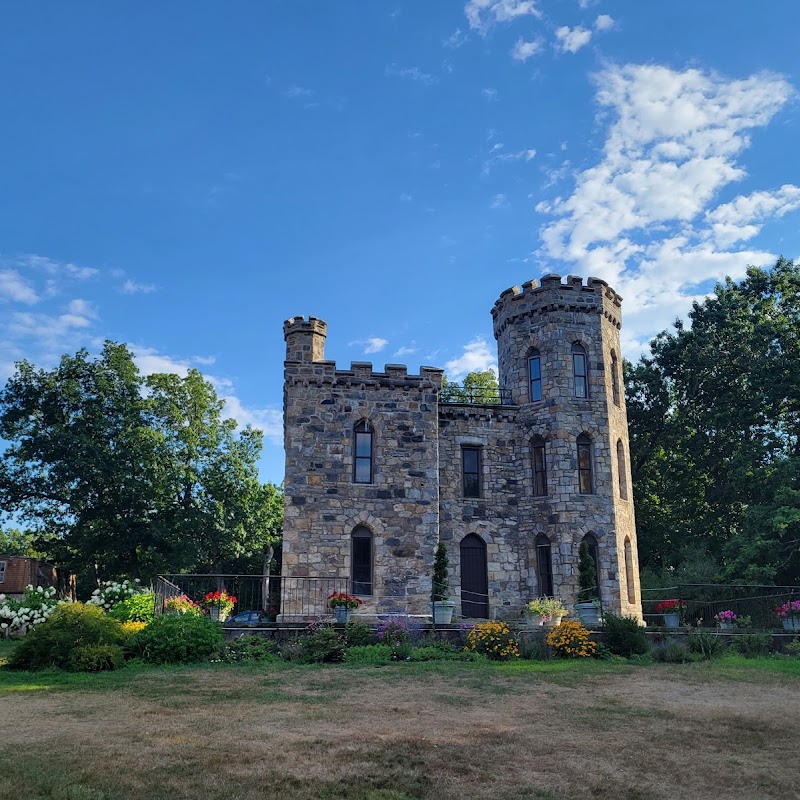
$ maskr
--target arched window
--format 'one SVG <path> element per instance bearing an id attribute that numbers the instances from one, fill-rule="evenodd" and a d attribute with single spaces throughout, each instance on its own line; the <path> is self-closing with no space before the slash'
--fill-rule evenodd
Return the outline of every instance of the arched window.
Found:
<path id="1" fill-rule="evenodd" d="M 372 549 L 372 534 L 369 529 L 363 526 L 358 526 L 353 531 L 351 537 L 351 575 L 352 591 L 354 595 L 371 596 L 373 592 L 372 571 L 373 556 Z"/>
<path id="2" fill-rule="evenodd" d="M 593 591 L 593 596 L 600 599 L 600 570 L 599 549 L 598 542 L 594 534 L 590 532 L 585 535 L 582 540 L 587 546 L 589 553 L 594 561 L 595 571 L 595 585 Z"/>
<path id="3" fill-rule="evenodd" d="M 575 397 L 580 398 L 588 398 L 589 394 L 588 379 L 588 371 L 587 358 L 585 349 L 581 344 L 576 342 L 572 346 L 573 371 L 575 391 Z"/>
<path id="4" fill-rule="evenodd" d="M 539 351 L 535 349 L 532 350 L 528 360 L 529 372 L 529 402 L 536 402 L 542 399 L 541 359 Z"/>
<path id="5" fill-rule="evenodd" d="M 545 440 L 540 436 L 536 436 L 530 441 L 531 448 L 533 472 L 533 492 L 534 496 L 539 497 L 546 496 L 548 492 L 546 466 L 546 461 Z"/>
<path id="6" fill-rule="evenodd" d="M 627 472 L 625 458 L 624 448 L 621 438 L 617 443 L 616 449 L 617 455 L 617 466 L 620 498 L 624 500 L 628 500 L 628 495 Z"/>
<path id="7" fill-rule="evenodd" d="M 590 437 L 585 434 L 580 434 L 577 439 L 577 452 L 579 487 L 579 492 L 585 494 L 589 494 L 593 493 L 592 456 L 592 443 Z"/>
<path id="8" fill-rule="evenodd" d="M 626 578 L 627 598 L 629 603 L 634 604 L 636 601 L 636 596 L 634 578 L 634 573 L 631 540 L 627 536 L 624 541 L 624 555 Z"/>
<path id="9" fill-rule="evenodd" d="M 538 584 L 538 591 L 540 596 L 553 596 L 552 553 L 551 542 L 544 534 L 540 534 L 535 540 L 536 558 L 536 565 Z"/>
<path id="10" fill-rule="evenodd" d="M 620 394 L 619 365 L 615 351 L 611 350 L 611 373 L 612 395 L 614 404 L 619 407 L 621 405 Z"/>
<path id="11" fill-rule="evenodd" d="M 354 426 L 354 448 L 353 483 L 369 484 L 373 482 L 373 430 L 369 423 L 363 420 Z"/>

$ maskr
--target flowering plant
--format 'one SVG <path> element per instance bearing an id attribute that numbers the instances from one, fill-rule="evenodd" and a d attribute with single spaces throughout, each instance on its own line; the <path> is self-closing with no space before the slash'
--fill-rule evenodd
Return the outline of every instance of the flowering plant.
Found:
<path id="1" fill-rule="evenodd" d="M 17 601 L 0 594 L 0 630 L 3 634 L 16 633 L 29 629 L 47 620 L 55 608 L 67 601 L 55 599 L 56 591 L 54 587 L 45 588 L 28 585 L 25 590 L 21 601 Z"/>
<path id="2" fill-rule="evenodd" d="M 729 610 L 721 611 L 714 615 L 714 619 L 719 623 L 725 623 L 732 624 L 736 623 L 737 619 L 737 615 L 733 611 Z"/>
<path id="3" fill-rule="evenodd" d="M 487 622 L 477 624 L 468 632 L 466 650 L 480 653 L 493 660 L 501 660 L 520 657 L 517 641 L 507 624 L 503 622 Z"/>
<path id="4" fill-rule="evenodd" d="M 217 607 L 227 614 L 232 610 L 237 601 L 236 597 L 229 594 L 224 590 L 207 593 L 203 599 L 203 605 L 210 607 Z"/>
<path id="5" fill-rule="evenodd" d="M 164 609 L 169 612 L 181 614 L 185 614 L 198 615 L 202 613 L 199 605 L 185 594 L 181 594 L 167 599 L 164 603 Z"/>
<path id="6" fill-rule="evenodd" d="M 116 604 L 120 603 L 141 592 L 146 591 L 140 585 L 140 579 L 133 580 L 135 581 L 125 580 L 120 583 L 114 580 L 102 582 L 98 588 L 94 590 L 87 604 L 96 605 L 106 611 L 110 611 Z"/>
<path id="7" fill-rule="evenodd" d="M 543 597 L 532 600 L 528 603 L 527 608 L 528 614 L 533 616 L 538 615 L 542 616 L 545 621 L 561 616 L 562 617 L 568 615 L 568 610 L 558 598 Z"/>
<path id="8" fill-rule="evenodd" d="M 363 603 L 359 598 L 343 593 L 333 592 L 327 599 L 327 604 L 329 608 L 333 609 L 337 607 L 343 607 L 347 609 L 355 609 Z"/>
<path id="9" fill-rule="evenodd" d="M 411 634 L 408 626 L 404 619 L 396 617 L 390 617 L 381 621 L 376 630 L 375 635 L 379 643 L 389 645 L 393 647 L 411 641 Z"/>
<path id="10" fill-rule="evenodd" d="M 557 657 L 564 658 L 577 658 L 596 656 L 597 648 L 595 643 L 591 641 L 589 632 L 579 621 L 566 621 L 551 630 L 546 637 L 547 646 L 552 647 Z"/>
<path id="11" fill-rule="evenodd" d="M 656 613 L 659 614 L 678 613 L 682 613 L 686 606 L 685 602 L 683 600 L 673 599 L 672 599 L 659 602 L 656 607 Z"/>
<path id="12" fill-rule="evenodd" d="M 800 616 L 800 600 L 791 600 L 775 608 L 775 613 L 783 619 L 796 616 Z"/>

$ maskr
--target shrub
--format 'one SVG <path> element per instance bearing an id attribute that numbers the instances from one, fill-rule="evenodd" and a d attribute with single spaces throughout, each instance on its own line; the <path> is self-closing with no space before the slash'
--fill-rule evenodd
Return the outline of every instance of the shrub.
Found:
<path id="1" fill-rule="evenodd" d="M 705 660 L 721 657 L 725 652 L 727 648 L 724 640 L 716 634 L 709 633 L 708 631 L 694 631 L 689 633 L 687 640 L 687 645 L 690 652 L 699 655 Z"/>
<path id="2" fill-rule="evenodd" d="M 643 655 L 648 653 L 650 649 L 645 630 L 634 617 L 621 616 L 606 612 L 603 639 L 605 645 L 612 654 L 629 658 L 635 655 Z"/>
<path id="3" fill-rule="evenodd" d="M 21 641 L 12 653 L 8 661 L 8 666 L 13 669 L 37 670 L 50 667 L 69 668 L 72 651 L 89 645 L 122 645 L 125 639 L 121 624 L 105 615 L 97 606 L 78 603 L 69 603 L 57 607 L 45 622 L 39 625 Z"/>
<path id="4" fill-rule="evenodd" d="M 222 651 L 222 660 L 230 663 L 277 661 L 281 658 L 277 655 L 273 641 L 264 637 L 254 634 L 245 634 L 226 643 Z"/>
<path id="5" fill-rule="evenodd" d="M 768 632 L 762 632 L 758 633 L 748 634 L 735 637 L 732 645 L 735 651 L 741 655 L 749 658 L 764 657 L 770 654 L 772 643 L 772 635 Z"/>
<path id="6" fill-rule="evenodd" d="M 356 645 L 348 648 L 345 652 L 344 659 L 347 663 L 364 664 L 388 664 L 392 659 L 392 648 L 384 644 L 372 644 L 370 645 Z"/>
<path id="7" fill-rule="evenodd" d="M 467 661 L 472 662 L 481 660 L 485 657 L 476 652 L 457 648 L 445 642 L 436 642 L 438 643 L 418 647 L 412 650 L 410 654 L 410 660 L 414 662 L 439 661 L 459 661 L 463 662 Z"/>
<path id="8" fill-rule="evenodd" d="M 303 660 L 305 651 L 303 643 L 299 639 L 282 645 L 279 649 L 279 655 L 285 660 L 291 662 L 299 662 Z"/>
<path id="9" fill-rule="evenodd" d="M 787 652 L 790 656 L 800 657 L 800 640 L 796 639 L 789 643 L 786 648 Z"/>
<path id="10" fill-rule="evenodd" d="M 522 659 L 529 660 L 542 661 L 552 659 L 552 654 L 546 642 L 546 633 L 543 631 L 538 631 L 533 635 L 528 635 L 523 638 L 520 645 L 520 653 Z"/>
<path id="11" fill-rule="evenodd" d="M 487 622 L 477 624 L 468 632 L 466 649 L 483 655 L 494 660 L 502 660 L 519 657 L 519 651 L 516 639 L 507 624 L 503 622 Z"/>
<path id="12" fill-rule="evenodd" d="M 154 617 L 155 594 L 151 592 L 142 592 L 131 596 L 115 605 L 108 614 L 121 622 L 135 622 L 148 623 L 153 621 Z"/>
<path id="13" fill-rule="evenodd" d="M 99 644 L 90 644 L 74 648 L 68 662 L 68 667 L 71 671 L 82 672 L 92 672 L 109 671 L 121 668 L 126 664 L 122 649 L 118 645 Z"/>
<path id="14" fill-rule="evenodd" d="M 94 590 L 87 604 L 95 605 L 106 611 L 109 611 L 118 604 L 128 599 L 136 594 L 145 590 L 140 587 L 140 580 L 136 579 L 135 581 L 125 580 L 120 583 L 116 581 L 108 581 L 102 582 L 98 588 Z"/>
<path id="15" fill-rule="evenodd" d="M 131 645 L 133 651 L 148 663 L 188 663 L 208 660 L 220 649 L 223 639 L 221 626 L 206 616 L 189 614 L 167 614 L 156 618 L 132 638 Z"/>
<path id="16" fill-rule="evenodd" d="M 386 644 L 393 648 L 411 641 L 411 635 L 407 624 L 402 618 L 390 617 L 381 621 L 376 630 L 375 637 L 379 643 Z"/>
<path id="17" fill-rule="evenodd" d="M 345 624 L 344 631 L 345 642 L 347 647 L 364 646 L 375 644 L 375 637 L 369 626 L 361 622 L 356 621 L 352 621 Z"/>
<path id="18" fill-rule="evenodd" d="M 667 663 L 683 663 L 693 661 L 702 660 L 702 656 L 698 656 L 690 652 L 687 643 L 676 639 L 668 639 L 655 645 L 652 650 L 652 655 L 655 661 Z"/>
<path id="19" fill-rule="evenodd" d="M 303 647 L 301 660 L 307 663 L 336 663 L 344 661 L 345 645 L 344 637 L 332 626 L 324 623 L 308 625 L 309 634 L 301 641 Z"/>
<path id="20" fill-rule="evenodd" d="M 590 639 L 589 631 L 578 621 L 567 621 L 554 628 L 547 634 L 546 642 L 553 650 L 556 656 L 562 658 L 572 658 L 591 657 L 596 653 L 596 645 Z"/>
<path id="21" fill-rule="evenodd" d="M 22 600 L 17 601 L 0 594 L 0 631 L 8 633 L 17 633 L 27 628 L 29 630 L 47 620 L 57 606 L 64 604 L 66 601 L 56 599 L 56 589 L 52 587 L 46 588 L 29 585 L 25 588 Z"/>

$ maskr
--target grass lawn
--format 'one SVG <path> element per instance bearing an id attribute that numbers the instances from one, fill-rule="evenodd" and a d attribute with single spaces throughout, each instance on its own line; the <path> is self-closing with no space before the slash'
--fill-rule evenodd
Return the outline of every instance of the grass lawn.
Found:
<path id="1" fill-rule="evenodd" d="M 727 658 L 698 664 L 637 666 L 613 662 L 403 663 L 382 667 L 346 665 L 303 667 L 285 664 L 159 668 L 136 667 L 96 676 L 50 672 L 17 674 L 0 669 L 0 705 L 5 733 L 0 746 L 0 797 L 24 800 L 156 800 L 261 800 L 268 798 L 368 800 L 406 800 L 410 798 L 611 798 L 615 800 L 800 798 L 800 760 L 797 756 L 797 722 L 800 717 L 800 660 Z"/>

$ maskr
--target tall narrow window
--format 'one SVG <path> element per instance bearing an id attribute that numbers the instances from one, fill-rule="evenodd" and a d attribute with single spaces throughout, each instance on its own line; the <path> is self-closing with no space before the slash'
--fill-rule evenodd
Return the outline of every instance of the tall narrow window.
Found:
<path id="1" fill-rule="evenodd" d="M 4 561 L 0 561 L 0 583 L 4 582 L 6 567 L 6 562 Z"/>
<path id="2" fill-rule="evenodd" d="M 575 391 L 575 396 L 579 398 L 588 398 L 588 376 L 586 351 L 582 345 L 578 343 L 573 343 L 572 348 L 573 368 Z"/>
<path id="3" fill-rule="evenodd" d="M 628 494 L 627 473 L 623 443 L 620 438 L 617 443 L 616 449 L 617 455 L 617 464 L 619 488 L 619 494 L 621 499 L 628 500 Z"/>
<path id="4" fill-rule="evenodd" d="M 464 497 L 471 498 L 475 498 L 480 497 L 481 448 L 477 447 L 464 447 L 462 450 L 462 465 L 463 487 Z"/>
<path id="5" fill-rule="evenodd" d="M 548 493 L 547 483 L 545 441 L 542 437 L 536 436 L 531 441 L 531 447 L 533 467 L 533 494 L 537 497 L 546 496 Z"/>
<path id="6" fill-rule="evenodd" d="M 612 396 L 614 404 L 619 407 L 621 405 L 620 394 L 619 367 L 617 357 L 613 349 L 611 352 L 611 372 Z"/>
<path id="7" fill-rule="evenodd" d="M 370 484 L 373 480 L 373 430 L 367 421 L 361 421 L 354 427 L 354 456 L 353 479 L 354 483 Z"/>
<path id="8" fill-rule="evenodd" d="M 582 433 L 577 439 L 578 472 L 579 482 L 579 492 L 585 494 L 593 494 L 592 458 L 592 442 L 588 435 Z"/>
<path id="9" fill-rule="evenodd" d="M 636 601 L 632 548 L 630 539 L 627 536 L 624 541 L 624 555 L 626 578 L 627 599 L 629 603 L 634 604 Z"/>
<path id="10" fill-rule="evenodd" d="M 600 599 L 600 570 L 599 549 L 598 542 L 593 533 L 590 532 L 584 536 L 582 541 L 586 544 L 594 563 L 595 571 L 595 583 L 593 591 L 593 596 Z"/>
<path id="11" fill-rule="evenodd" d="M 528 360 L 529 370 L 529 402 L 536 402 L 542 399 L 541 359 L 539 350 L 533 350 Z"/>
<path id="12" fill-rule="evenodd" d="M 544 534 L 540 534 L 535 540 L 536 554 L 536 563 L 538 583 L 539 596 L 553 596 L 552 557 L 552 552 L 550 540 Z"/>
<path id="13" fill-rule="evenodd" d="M 351 545 L 352 592 L 356 595 L 369 596 L 373 595 L 372 570 L 372 534 L 366 527 L 360 526 L 354 529 L 351 537 L 352 547 Z"/>

